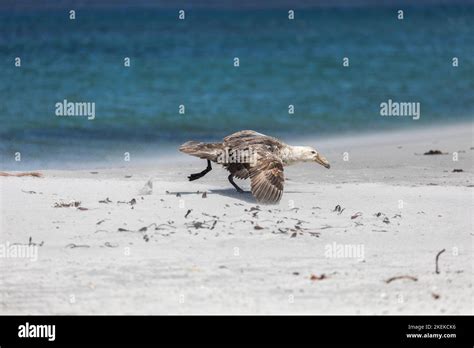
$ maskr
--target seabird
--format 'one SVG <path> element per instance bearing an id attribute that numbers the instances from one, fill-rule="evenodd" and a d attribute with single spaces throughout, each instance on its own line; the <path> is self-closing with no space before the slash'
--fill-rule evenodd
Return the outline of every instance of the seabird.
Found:
<path id="1" fill-rule="evenodd" d="M 251 192 L 258 202 L 267 204 L 278 203 L 282 197 L 284 181 L 284 167 L 290 165 L 301 162 L 315 162 L 329 169 L 330 165 L 326 158 L 319 154 L 317 150 L 308 146 L 291 146 L 275 138 L 250 130 L 243 130 L 227 136 L 219 143 L 208 143 L 189 141 L 180 146 L 179 151 L 207 160 L 207 168 L 199 173 L 192 174 L 188 177 L 191 182 L 202 177 L 212 170 L 211 162 L 219 163 L 230 172 L 228 179 L 238 192 L 244 192 L 233 180 L 233 178 L 246 179 L 251 178 Z"/>

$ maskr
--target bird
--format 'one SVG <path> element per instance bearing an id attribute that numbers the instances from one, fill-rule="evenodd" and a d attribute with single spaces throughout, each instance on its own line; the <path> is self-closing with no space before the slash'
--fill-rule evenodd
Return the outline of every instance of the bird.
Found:
<path id="1" fill-rule="evenodd" d="M 245 192 L 233 181 L 234 177 L 241 179 L 251 179 L 251 192 L 257 202 L 264 204 L 277 204 L 282 198 L 284 186 L 284 167 L 302 162 L 315 162 L 329 169 L 330 165 L 327 159 L 311 146 L 291 146 L 273 137 L 262 134 L 252 130 L 242 130 L 225 137 L 222 142 L 212 143 L 189 141 L 179 146 L 179 151 L 203 159 L 207 160 L 207 167 L 202 171 L 188 176 L 189 181 L 194 181 L 204 176 L 212 170 L 211 162 L 220 164 L 231 173 L 227 179 L 238 192 Z"/>

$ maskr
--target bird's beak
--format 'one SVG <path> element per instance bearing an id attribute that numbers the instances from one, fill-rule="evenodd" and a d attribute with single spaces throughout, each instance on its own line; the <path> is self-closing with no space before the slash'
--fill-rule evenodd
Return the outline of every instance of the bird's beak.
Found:
<path id="1" fill-rule="evenodd" d="M 315 162 L 316 162 L 328 169 L 330 168 L 330 164 L 329 163 L 325 157 L 320 155 L 321 154 L 317 154 L 315 158 Z"/>

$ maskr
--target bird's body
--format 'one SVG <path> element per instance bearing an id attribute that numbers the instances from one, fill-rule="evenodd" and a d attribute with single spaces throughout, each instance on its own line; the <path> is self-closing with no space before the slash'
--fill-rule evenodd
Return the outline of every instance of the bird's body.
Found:
<path id="1" fill-rule="evenodd" d="M 219 163 L 230 172 L 229 181 L 238 191 L 243 192 L 233 181 L 233 177 L 251 180 L 251 192 L 258 202 L 265 203 L 278 203 L 282 197 L 284 182 L 284 167 L 299 162 L 315 161 L 329 169 L 329 164 L 325 158 L 319 155 L 315 149 L 305 146 L 291 146 L 275 138 L 250 130 L 244 130 L 225 137 L 221 143 L 203 143 L 191 141 L 185 143 L 178 149 L 182 152 L 204 159 L 208 160 L 208 167 L 200 173 L 190 175 L 189 180 L 195 180 L 203 176 L 212 169 L 211 162 Z"/>

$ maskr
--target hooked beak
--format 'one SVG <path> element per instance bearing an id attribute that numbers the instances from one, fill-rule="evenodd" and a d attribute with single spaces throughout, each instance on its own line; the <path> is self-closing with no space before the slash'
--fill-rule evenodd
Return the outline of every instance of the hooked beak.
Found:
<path id="1" fill-rule="evenodd" d="M 324 157 L 319 154 L 317 154 L 315 158 L 315 162 L 316 162 L 328 169 L 330 168 L 330 165 L 326 158 Z"/>

